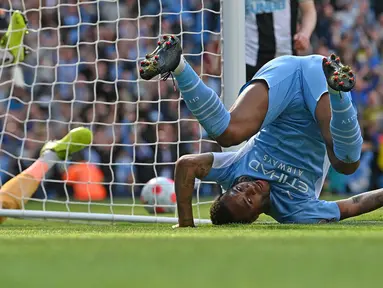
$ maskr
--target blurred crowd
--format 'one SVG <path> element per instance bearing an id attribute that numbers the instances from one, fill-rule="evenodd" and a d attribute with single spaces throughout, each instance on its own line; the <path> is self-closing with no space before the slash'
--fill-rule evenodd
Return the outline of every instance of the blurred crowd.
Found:
<path id="1" fill-rule="evenodd" d="M 220 55 L 220 0 L 159 1 L 147 0 L 91 1 L 69 0 L 65 2 L 54 0 L 23 0 L 11 1 L 13 6 L 3 5 L 3 10 L 16 9 L 25 10 L 31 31 L 27 37 L 26 44 L 32 51 L 22 66 L 22 75 L 26 84 L 23 88 L 13 86 L 10 80 L 15 78 L 13 69 L 2 69 L 0 87 L 0 111 L 4 132 L 0 140 L 2 149 L 0 162 L 3 182 L 29 165 L 36 158 L 44 142 L 51 139 L 58 139 L 77 126 L 88 126 L 94 133 L 93 145 L 64 165 L 58 165 L 47 177 L 40 196 L 59 197 L 74 193 L 76 199 L 87 200 L 91 191 L 93 200 L 100 200 L 108 196 L 131 196 L 134 192 L 138 193 L 143 184 L 155 176 L 173 178 L 175 161 L 184 154 L 218 150 L 216 144 L 208 139 L 181 101 L 179 92 L 175 91 L 171 80 L 146 82 L 138 79 L 139 64 L 146 54 L 154 50 L 161 35 L 171 33 L 180 35 L 187 59 L 210 86 L 220 93 L 221 80 Z M 201 192 L 212 193 L 207 185 Z M 70 180 L 62 186 L 62 179 Z M 91 187 L 86 182 L 94 182 Z"/>
<path id="2" fill-rule="evenodd" d="M 357 83 L 352 92 L 353 100 L 358 109 L 359 120 L 362 128 L 364 141 L 361 164 L 357 172 L 349 176 L 341 175 L 331 169 L 325 189 L 333 193 L 349 193 L 354 194 L 373 189 L 383 186 L 383 84 L 383 74 L 381 57 L 383 52 L 383 1 L 377 0 L 323 0 L 317 2 L 318 23 L 312 39 L 313 52 L 324 55 L 328 55 L 332 52 L 339 54 L 345 63 L 352 66 L 357 75 Z"/>
<path id="3" fill-rule="evenodd" d="M 142 185 L 155 176 L 173 177 L 175 160 L 185 154 L 220 150 L 193 118 L 181 100 L 179 92 L 174 90 L 172 80 L 147 82 L 139 79 L 138 74 L 139 64 L 146 54 L 154 49 L 161 34 L 171 33 L 180 35 L 186 57 L 207 84 L 221 95 L 221 69 L 220 0 L 143 0 L 93 1 L 69 0 L 64 2 L 57 0 L 16 0 L 0 5 L 6 18 L 8 9 L 20 9 L 26 12 L 31 30 L 25 41 L 32 51 L 20 71 L 1 67 L 0 76 L 0 114 L 2 126 L 0 163 L 1 181 L 5 181 L 27 167 L 38 155 L 40 149 L 47 140 L 60 138 L 73 128 L 87 125 L 94 133 L 93 145 L 66 163 L 58 166 L 49 174 L 40 192 L 41 197 L 62 197 L 73 192 L 78 200 L 87 200 L 88 192 L 78 181 L 97 183 L 92 188 L 95 193 L 92 200 L 101 199 L 110 196 L 130 196 L 139 192 Z M 383 50 L 383 0 L 321 0 L 316 2 L 318 21 L 312 40 L 312 53 L 327 55 L 334 51 L 357 71 L 358 79 L 353 95 L 354 101 L 358 108 L 365 139 L 361 167 L 353 176 L 342 176 L 331 170 L 325 190 L 338 193 L 357 193 L 370 188 L 383 187 L 383 90 L 381 58 Z M 204 185 L 201 191 L 202 195 L 210 195 L 215 193 L 216 186 Z M 20 79 L 26 83 L 20 87 L 13 84 Z M 62 185 L 62 179 L 68 179 L 67 185 Z"/>

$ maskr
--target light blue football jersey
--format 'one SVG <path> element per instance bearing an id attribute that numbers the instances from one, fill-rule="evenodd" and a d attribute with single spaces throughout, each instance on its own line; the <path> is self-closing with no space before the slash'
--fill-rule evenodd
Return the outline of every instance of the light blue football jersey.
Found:
<path id="1" fill-rule="evenodd" d="M 318 200 L 322 187 L 330 165 L 326 151 L 326 147 L 318 125 L 315 119 L 315 111 L 317 103 L 322 95 L 327 91 L 327 82 L 322 70 L 322 56 L 314 55 L 306 57 L 283 56 L 269 62 L 254 76 L 253 80 L 246 84 L 241 91 L 254 80 L 261 79 L 266 81 L 269 87 L 269 108 L 259 133 L 251 138 L 243 148 L 236 152 L 213 153 L 214 157 L 213 167 L 205 180 L 216 181 L 225 189 L 231 188 L 237 178 L 244 175 L 268 181 L 271 185 L 271 210 L 269 215 L 281 223 L 316 223 L 324 221 L 338 221 L 340 217 L 339 209 L 336 203 Z"/>

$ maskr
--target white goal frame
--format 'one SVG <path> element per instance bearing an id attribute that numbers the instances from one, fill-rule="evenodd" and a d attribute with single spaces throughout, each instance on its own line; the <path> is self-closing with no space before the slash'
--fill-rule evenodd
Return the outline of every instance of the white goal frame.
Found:
<path id="1" fill-rule="evenodd" d="M 221 7 L 220 11 L 221 19 L 221 52 L 222 70 L 223 79 L 222 84 L 221 97 L 228 110 L 236 100 L 239 89 L 245 82 L 245 76 L 246 72 L 245 65 L 245 0 L 221 0 Z M 41 211 L 33 210 L 24 210 L 24 206 L 22 210 L 0 209 L 0 216 L 16 218 L 47 219 L 90 221 L 126 222 L 157 223 L 168 223 L 173 224 L 178 223 L 178 219 L 174 217 L 131 215 L 94 213 L 74 212 Z M 195 219 L 195 224 L 208 224 L 212 222 L 207 219 Z"/>

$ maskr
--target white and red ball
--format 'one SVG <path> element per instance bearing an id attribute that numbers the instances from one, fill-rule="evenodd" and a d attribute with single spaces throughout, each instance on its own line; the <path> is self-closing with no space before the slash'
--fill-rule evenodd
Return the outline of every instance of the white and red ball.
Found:
<path id="1" fill-rule="evenodd" d="M 163 177 L 156 177 L 147 182 L 143 188 L 141 192 L 140 198 L 142 203 L 146 205 L 145 208 L 149 213 L 174 213 L 176 206 L 176 198 L 174 182 L 173 180 Z"/>

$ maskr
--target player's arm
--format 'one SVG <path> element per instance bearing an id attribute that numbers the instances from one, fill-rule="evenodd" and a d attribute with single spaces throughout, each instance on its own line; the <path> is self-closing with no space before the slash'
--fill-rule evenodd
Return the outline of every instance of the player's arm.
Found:
<path id="1" fill-rule="evenodd" d="M 342 220 L 348 218 L 353 217 L 367 213 L 375 210 L 383 206 L 383 189 L 380 189 L 368 192 L 352 197 L 348 199 L 342 200 L 335 202 L 338 204 L 340 211 L 340 219 Z"/>
<path id="2" fill-rule="evenodd" d="M 359 160 L 351 163 L 347 163 L 337 158 L 334 152 L 334 148 L 333 139 L 330 129 L 330 123 L 332 115 L 330 104 L 330 97 L 328 93 L 325 93 L 318 102 L 315 112 L 317 121 L 320 127 L 321 133 L 323 137 L 326 144 L 328 156 L 331 163 L 333 167 L 337 172 L 348 175 L 354 173 L 359 166 Z M 351 145 L 349 149 L 352 149 Z"/>
<path id="3" fill-rule="evenodd" d="M 209 153 L 204 154 L 200 154 L 188 155 L 182 157 L 177 161 L 175 171 L 175 187 L 177 199 L 177 205 L 179 222 L 178 227 L 194 227 L 194 223 L 192 207 L 192 198 L 194 189 L 195 179 L 197 178 L 201 179 L 207 176 L 212 166 L 213 160 L 213 155 Z"/>
<path id="4" fill-rule="evenodd" d="M 303 50 L 303 51 L 308 49 L 310 45 L 310 38 L 316 26 L 317 20 L 317 15 L 315 7 L 314 1 L 310 0 L 301 0 L 299 3 L 299 8 L 301 12 L 302 16 L 301 23 L 301 28 L 294 37 L 295 47 L 296 50 Z"/>

